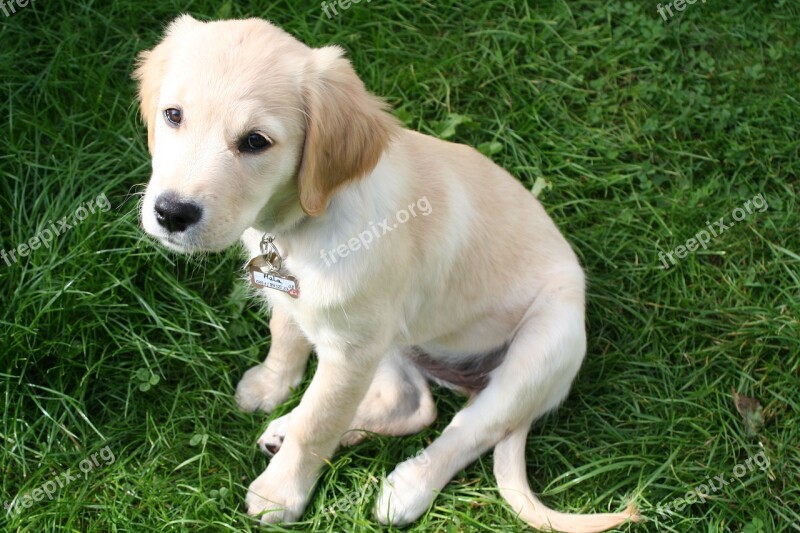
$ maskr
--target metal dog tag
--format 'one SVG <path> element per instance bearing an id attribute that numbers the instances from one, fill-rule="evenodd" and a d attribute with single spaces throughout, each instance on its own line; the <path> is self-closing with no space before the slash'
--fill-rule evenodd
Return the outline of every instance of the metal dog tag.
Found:
<path id="1" fill-rule="evenodd" d="M 294 298 L 299 298 L 299 288 L 297 280 L 294 276 L 288 275 L 282 272 L 283 260 L 273 242 L 274 237 L 266 235 L 262 238 L 261 247 L 262 254 L 254 257 L 245 265 L 245 269 L 249 272 L 252 285 L 258 289 L 265 288 L 274 289 L 286 293 Z"/>

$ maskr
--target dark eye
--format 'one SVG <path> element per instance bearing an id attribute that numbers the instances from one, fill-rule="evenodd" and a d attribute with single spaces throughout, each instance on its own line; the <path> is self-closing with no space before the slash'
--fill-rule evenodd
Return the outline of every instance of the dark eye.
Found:
<path id="1" fill-rule="evenodd" d="M 272 145 L 271 141 L 263 135 L 258 133 L 250 133 L 244 138 L 243 138 L 238 147 L 241 152 L 256 153 L 260 152 L 268 148 Z"/>
<path id="2" fill-rule="evenodd" d="M 166 120 L 171 126 L 175 127 L 179 126 L 182 120 L 182 110 L 175 108 L 169 108 L 164 111 L 164 115 Z"/>

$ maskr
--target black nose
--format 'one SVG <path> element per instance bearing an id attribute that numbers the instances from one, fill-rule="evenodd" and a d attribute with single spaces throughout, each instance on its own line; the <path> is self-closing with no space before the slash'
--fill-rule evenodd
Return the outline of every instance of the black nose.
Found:
<path id="1" fill-rule="evenodd" d="M 190 226 L 199 221 L 202 215 L 202 208 L 193 202 L 182 201 L 173 193 L 168 192 L 160 195 L 156 200 L 155 205 L 156 221 L 170 232 L 181 232 L 186 230 Z"/>

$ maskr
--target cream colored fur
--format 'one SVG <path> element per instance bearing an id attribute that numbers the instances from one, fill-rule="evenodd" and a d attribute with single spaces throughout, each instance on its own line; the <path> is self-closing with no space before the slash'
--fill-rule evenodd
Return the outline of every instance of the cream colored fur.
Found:
<path id="1" fill-rule="evenodd" d="M 318 368 L 298 407 L 270 425 L 259 444 L 276 452 L 267 469 L 249 486 L 247 510 L 267 524 L 300 519 L 322 468 L 340 444 L 352 444 L 367 435 L 360 430 L 396 435 L 419 431 L 437 416 L 424 375 L 408 356 L 408 346 L 416 346 L 435 359 L 454 366 L 508 344 L 508 351 L 484 389 L 478 392 L 425 451 L 426 465 L 414 458 L 399 465 L 384 481 L 376 503 L 376 516 L 382 523 L 407 524 L 421 516 L 454 474 L 493 448 L 497 480 L 502 494 L 524 521 L 538 529 L 574 532 L 602 531 L 638 517 L 632 508 L 612 514 L 562 514 L 545 507 L 532 493 L 525 475 L 524 448 L 529 425 L 564 400 L 585 356 L 584 275 L 572 250 L 536 199 L 512 176 L 470 147 L 449 143 L 400 128 L 380 100 L 369 94 L 338 47 L 309 48 L 273 25 L 258 19 L 203 23 L 184 15 L 171 24 L 158 47 L 142 54 L 136 75 L 154 165 L 142 208 L 143 228 L 170 249 L 185 252 L 225 249 L 240 239 L 251 255 L 257 255 L 262 234 L 273 233 L 287 270 L 299 280 L 299 299 L 275 290 L 261 290 L 272 308 L 272 345 L 265 363 L 247 371 L 236 392 L 242 409 L 271 411 L 300 383 L 311 349 L 318 355 Z M 320 253 L 347 243 L 373 224 L 408 208 L 425 197 L 431 208 L 375 239 L 372 245 L 327 264 Z M 167 190 L 202 207 L 202 218 L 184 231 L 168 231 L 155 220 L 155 200 Z M 251 130 L 267 134 L 274 144 L 259 154 L 240 153 L 236 143 Z M 169 107 L 182 108 L 183 120 L 178 128 L 167 126 L 162 113 Z"/>

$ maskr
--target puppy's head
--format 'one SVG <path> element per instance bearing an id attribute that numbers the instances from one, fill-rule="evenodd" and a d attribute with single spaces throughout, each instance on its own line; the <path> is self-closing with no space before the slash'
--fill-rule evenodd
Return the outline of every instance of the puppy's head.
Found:
<path id="1" fill-rule="evenodd" d="M 248 226 L 267 231 L 283 224 L 324 213 L 331 195 L 346 182 L 362 177 L 375 167 L 397 126 L 382 101 L 369 94 L 338 47 L 312 49 L 266 21 L 255 19 L 203 23 L 185 15 L 172 22 L 159 46 L 142 53 L 134 77 L 138 80 L 141 112 L 148 128 L 148 144 L 152 157 L 152 174 L 142 205 L 142 225 L 147 232 L 175 251 L 219 250 L 232 245 Z"/>

